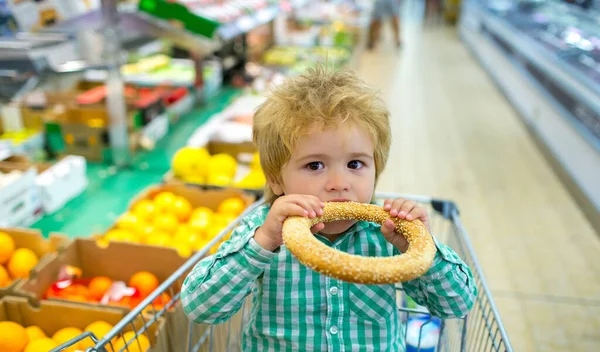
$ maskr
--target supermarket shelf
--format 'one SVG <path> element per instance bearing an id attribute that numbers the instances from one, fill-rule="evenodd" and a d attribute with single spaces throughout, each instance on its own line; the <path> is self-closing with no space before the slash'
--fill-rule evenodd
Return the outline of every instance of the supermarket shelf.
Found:
<path id="1" fill-rule="evenodd" d="M 105 231 L 114 221 L 117 216 L 126 210 L 131 199 L 142 190 L 151 185 L 161 183 L 164 175 L 170 168 L 170 161 L 175 152 L 186 144 L 187 140 L 196 129 L 207 122 L 212 116 L 226 108 L 236 98 L 241 94 L 240 90 L 233 88 L 224 88 L 218 95 L 210 100 L 203 106 L 182 117 L 175 125 L 170 127 L 169 133 L 158 142 L 154 150 L 135 154 L 132 166 L 126 169 L 118 169 L 107 165 L 88 162 L 87 170 L 88 188 L 79 196 L 70 201 L 66 206 L 54 214 L 46 215 L 30 227 L 41 230 L 45 237 L 52 232 L 59 232 L 74 237 L 86 237 L 94 233 Z"/>
<path id="2" fill-rule="evenodd" d="M 210 53 L 219 48 L 218 43 L 207 38 L 193 34 L 185 30 L 172 25 L 166 21 L 161 20 L 145 13 L 144 12 L 120 12 L 118 29 L 121 41 L 127 41 L 136 38 L 142 34 L 146 34 L 168 40 L 181 47 L 202 56 Z M 66 20 L 57 25 L 48 28 L 47 31 L 74 34 L 83 31 L 91 31 L 100 30 L 106 26 L 107 24 L 101 10 L 94 10 L 83 15 Z"/>
<path id="3" fill-rule="evenodd" d="M 600 233 L 600 185 L 597 180 L 600 173 L 600 94 L 597 83 L 582 77 L 560 59 L 560 55 L 545 48 L 531 38 L 524 35 L 515 27 L 473 0 L 464 1 L 460 30 L 462 39 L 521 116 L 532 137 L 571 193 L 596 230 Z"/>

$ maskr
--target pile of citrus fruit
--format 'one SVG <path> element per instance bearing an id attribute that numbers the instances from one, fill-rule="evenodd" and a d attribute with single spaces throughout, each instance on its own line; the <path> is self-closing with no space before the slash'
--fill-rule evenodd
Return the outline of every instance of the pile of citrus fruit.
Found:
<path id="1" fill-rule="evenodd" d="M 232 186 L 249 189 L 259 189 L 264 187 L 266 181 L 261 167 L 258 153 L 254 153 L 249 172 L 240 181 L 235 181 L 238 165 L 238 161 L 232 156 L 226 153 L 219 153 L 212 155 L 204 148 L 196 148 L 187 146 L 177 151 L 173 157 L 171 164 L 173 173 L 175 177 L 185 182 L 197 184 L 219 186 Z"/>
<path id="2" fill-rule="evenodd" d="M 44 298 L 59 298 L 74 301 L 93 303 L 105 303 L 111 305 L 128 307 L 132 309 L 139 304 L 158 287 L 160 283 L 157 277 L 152 273 L 145 271 L 140 271 L 131 276 L 126 284 L 117 282 L 106 276 L 97 276 L 90 279 L 73 279 L 57 281 L 46 290 Z M 168 294 L 164 293 L 154 301 L 154 308 L 158 310 L 163 308 L 171 299 Z"/>
<path id="3" fill-rule="evenodd" d="M 39 259 L 33 251 L 27 248 L 16 248 L 15 243 L 12 237 L 6 233 L 0 231 L 0 288 L 8 286 L 14 279 L 24 279 L 29 277 L 30 271 L 38 264 Z"/>
<path id="4" fill-rule="evenodd" d="M 104 337 L 114 326 L 104 321 L 97 321 L 90 324 L 83 330 L 75 327 L 66 327 L 59 330 L 50 337 L 39 327 L 34 325 L 25 328 L 21 325 L 17 323 L 3 320 L 0 324 L 0 351 L 5 352 L 47 352 L 66 342 L 70 341 L 85 332 L 91 332 L 99 339 Z M 135 332 L 126 332 L 122 336 L 115 338 L 112 342 L 112 346 L 106 346 L 107 351 L 119 351 L 125 348 L 125 341 L 129 342 L 135 337 Z M 142 352 L 149 349 L 150 343 L 147 337 L 143 335 L 139 335 L 135 341 L 128 346 L 128 351 L 137 351 Z M 92 338 L 86 338 L 65 350 L 67 352 L 85 351 L 89 348 L 94 346 Z"/>
<path id="5" fill-rule="evenodd" d="M 190 203 L 185 198 L 178 196 L 171 192 L 164 191 L 158 194 L 152 199 L 142 200 L 135 204 L 130 211 L 123 214 L 117 219 L 115 226 L 99 239 L 99 245 L 104 246 L 111 241 L 121 241 L 175 248 L 181 256 L 187 257 L 195 251 L 202 249 L 210 241 L 241 214 L 246 207 L 244 200 L 239 197 L 231 197 L 224 200 L 219 204 L 217 211 L 202 206 L 194 209 Z"/>

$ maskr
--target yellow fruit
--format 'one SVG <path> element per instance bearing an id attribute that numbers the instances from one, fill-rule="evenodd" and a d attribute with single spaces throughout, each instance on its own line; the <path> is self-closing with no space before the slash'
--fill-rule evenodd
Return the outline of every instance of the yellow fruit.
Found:
<path id="1" fill-rule="evenodd" d="M 15 249 L 15 244 L 13 239 L 8 234 L 4 232 L 0 232 L 0 264 L 5 264 L 11 257 L 12 256 Z"/>
<path id="2" fill-rule="evenodd" d="M 213 210 L 207 207 L 200 206 L 200 207 L 194 209 L 190 217 L 190 221 L 191 220 L 199 218 L 205 218 L 209 220 L 214 213 Z"/>
<path id="3" fill-rule="evenodd" d="M 57 331 L 52 337 L 53 340 L 60 345 L 73 339 L 83 333 L 80 329 L 73 327 L 67 327 Z M 74 352 L 78 350 L 78 346 L 76 345 L 63 350 L 65 352 Z"/>
<path id="4" fill-rule="evenodd" d="M 260 158 L 260 156 L 258 152 L 256 152 L 253 154 L 253 158 L 250 164 L 250 168 L 253 169 L 261 169 Z"/>
<path id="5" fill-rule="evenodd" d="M 23 352 L 47 352 L 59 346 L 57 342 L 52 339 L 45 337 L 38 339 L 29 343 Z"/>
<path id="6" fill-rule="evenodd" d="M 170 210 L 172 214 L 173 214 L 177 217 L 179 221 L 184 222 L 188 220 L 192 212 L 192 206 L 189 201 L 182 197 L 177 197 L 176 201 L 174 202 L 173 206 Z"/>
<path id="7" fill-rule="evenodd" d="M 229 154 L 224 153 L 220 153 L 212 156 L 209 161 L 208 166 L 208 174 L 209 178 L 215 174 L 221 174 L 226 175 L 232 178 L 235 176 L 237 168 L 237 160 Z"/>
<path id="8" fill-rule="evenodd" d="M 158 246 L 167 247 L 171 246 L 172 242 L 171 236 L 165 233 L 161 232 L 156 232 L 146 237 L 145 242 L 146 244 L 151 245 Z"/>
<path id="9" fill-rule="evenodd" d="M 137 215 L 128 212 L 121 215 L 117 220 L 115 225 L 118 228 L 134 232 L 139 228 L 143 226 L 143 220 L 139 219 Z"/>
<path id="10" fill-rule="evenodd" d="M 135 215 L 140 219 L 147 221 L 151 221 L 156 214 L 157 216 L 158 210 L 155 204 L 151 201 L 146 199 L 141 201 L 134 205 L 131 212 Z"/>
<path id="11" fill-rule="evenodd" d="M 208 241 L 208 240 L 203 238 L 198 240 L 191 245 L 191 247 L 193 251 L 199 251 L 201 250 L 207 245 Z"/>
<path id="12" fill-rule="evenodd" d="M 237 197 L 230 197 L 221 202 L 218 207 L 218 212 L 222 214 L 231 214 L 237 217 L 243 212 L 246 206 L 245 202 L 241 198 Z"/>
<path id="13" fill-rule="evenodd" d="M 135 233 L 142 239 L 143 239 L 155 232 L 157 230 L 151 225 L 146 225 L 144 226 L 137 229 L 139 230 Z"/>
<path id="14" fill-rule="evenodd" d="M 210 225 L 213 217 L 199 217 L 192 219 L 189 223 L 189 225 L 193 232 L 195 232 L 201 234 L 205 233 L 208 228 Z"/>
<path id="15" fill-rule="evenodd" d="M 204 232 L 200 232 L 196 231 L 189 225 L 182 225 L 178 230 L 173 238 L 174 245 L 182 243 L 188 245 L 190 245 L 200 239 L 204 238 Z"/>
<path id="16" fill-rule="evenodd" d="M 211 156 L 205 148 L 184 147 L 178 150 L 173 157 L 171 164 L 173 172 L 176 177 L 197 176 L 205 176 L 208 170 L 207 166 Z"/>
<path id="17" fill-rule="evenodd" d="M 8 271 L 12 278 L 28 278 L 32 269 L 37 265 L 39 260 L 34 252 L 27 248 L 20 248 L 15 251 L 13 255 L 10 259 L 8 265 L 7 264 Z"/>
<path id="18" fill-rule="evenodd" d="M 196 184 L 205 184 L 206 182 L 206 178 L 205 176 L 191 175 L 187 175 L 189 176 L 181 177 L 181 178 L 185 183 Z"/>
<path id="19" fill-rule="evenodd" d="M 216 186 L 226 186 L 231 184 L 233 180 L 230 176 L 220 173 L 221 174 L 213 173 L 215 174 L 212 173 L 207 177 L 206 184 Z"/>
<path id="20" fill-rule="evenodd" d="M 160 230 L 170 234 L 174 233 L 177 229 L 179 225 L 179 221 L 177 217 L 172 214 L 168 213 L 166 214 L 162 214 L 156 217 L 154 220 L 153 226 L 158 230 Z"/>
<path id="21" fill-rule="evenodd" d="M 154 204 L 158 212 L 161 213 L 169 212 L 170 211 L 168 210 L 172 208 L 174 202 L 176 201 L 177 197 L 176 195 L 170 192 L 160 192 L 154 199 Z"/>
<path id="22" fill-rule="evenodd" d="M 187 257 L 191 256 L 192 252 L 192 249 L 190 244 L 184 243 L 175 243 L 174 245 L 173 243 L 173 248 L 175 248 L 178 254 L 182 257 Z"/>
<path id="23" fill-rule="evenodd" d="M 264 187 L 266 183 L 266 178 L 262 170 L 258 169 L 252 169 L 243 179 L 236 183 L 237 187 L 248 189 L 259 189 Z"/>
<path id="24" fill-rule="evenodd" d="M 142 335 L 138 335 L 136 339 L 136 332 L 130 331 L 124 334 L 122 338 L 118 338 L 117 342 L 114 345 L 115 351 L 122 351 L 120 350 L 131 352 L 144 352 L 148 350 L 150 346 L 149 341 L 146 336 Z"/>
<path id="25" fill-rule="evenodd" d="M 138 236 L 137 236 L 133 233 L 127 230 L 121 229 L 113 229 L 108 231 L 105 235 L 103 239 L 106 241 L 116 241 L 125 242 L 136 243 L 140 242 L 140 240 Z"/>
<path id="26" fill-rule="evenodd" d="M 7 271 L 4 267 L 5 266 L 0 265 L 0 288 L 2 288 L 8 286 L 11 282 L 11 280 Z"/>
<path id="27" fill-rule="evenodd" d="M 89 332 L 93 333 L 96 338 L 100 339 L 107 335 L 114 326 L 104 321 L 97 321 L 88 325 L 84 330 L 84 332 Z M 79 342 L 78 347 L 81 350 L 85 351 L 89 348 L 94 346 L 95 344 L 91 338 L 87 338 Z M 107 350 L 111 347 L 107 346 Z"/>
<path id="28" fill-rule="evenodd" d="M 28 339 L 30 343 L 33 341 L 44 338 L 48 338 L 47 337 L 42 329 L 38 326 L 34 325 L 30 326 L 25 329 L 28 336 Z"/>
<path id="29" fill-rule="evenodd" d="M 0 324 L 0 351 L 5 352 L 22 352 L 28 343 L 29 342 L 27 334 L 25 329 L 20 325 L 16 323 L 8 321 L 2 321 Z"/>

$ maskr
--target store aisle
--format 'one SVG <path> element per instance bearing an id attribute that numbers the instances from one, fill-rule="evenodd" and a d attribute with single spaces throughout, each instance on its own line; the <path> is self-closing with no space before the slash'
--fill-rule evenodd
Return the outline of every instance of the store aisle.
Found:
<path id="1" fill-rule="evenodd" d="M 491 289 L 515 351 L 600 351 L 600 239 L 536 147 L 518 116 L 490 79 L 460 41 L 456 29 L 443 26 L 422 26 L 419 16 L 422 10 L 414 1 L 404 5 L 404 47 L 400 53 L 393 48 L 391 34 L 387 28 L 381 45 L 373 52 L 364 53 L 358 65 L 359 72 L 371 84 L 381 89 L 392 112 L 393 144 L 388 167 L 380 181 L 379 190 L 431 195 L 456 201 Z"/>

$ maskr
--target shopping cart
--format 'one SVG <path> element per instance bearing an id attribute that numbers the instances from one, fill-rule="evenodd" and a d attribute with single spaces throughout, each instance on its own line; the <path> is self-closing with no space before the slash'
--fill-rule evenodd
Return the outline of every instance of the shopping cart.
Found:
<path id="1" fill-rule="evenodd" d="M 92 339 L 94 347 L 88 349 L 87 352 L 114 351 L 141 351 L 148 341 L 154 342 L 149 351 L 158 352 L 240 351 L 243 332 L 249 313 L 250 297 L 237 314 L 225 323 L 213 326 L 194 323 L 187 318 L 181 306 L 179 290 L 186 276 L 198 261 L 205 257 L 211 248 L 236 226 L 239 219 L 251 212 L 262 203 L 262 199 L 252 205 L 239 217 L 201 250 L 196 253 L 139 305 L 125 316 L 108 334 L 100 339 L 91 333 L 86 333 L 56 348 L 51 352 L 69 351 L 81 341 Z M 402 328 L 406 343 L 412 343 L 413 350 L 429 351 L 433 348 L 419 345 L 425 340 L 424 333 L 433 331 L 436 338 L 435 351 L 512 351 L 510 343 L 474 252 L 465 229 L 460 220 L 458 208 L 453 202 L 426 197 L 386 193 L 377 193 L 376 201 L 381 204 L 383 199 L 403 197 L 417 201 L 428 209 L 430 215 L 432 232 L 439 241 L 451 247 L 471 268 L 479 293 L 476 301 L 468 316 L 460 319 L 440 319 L 431 316 L 426 309 L 419 307 L 408 307 L 400 284 L 397 288 L 400 314 L 403 321 Z M 166 292 L 171 299 L 163 306 L 157 307 L 156 302 Z"/>

